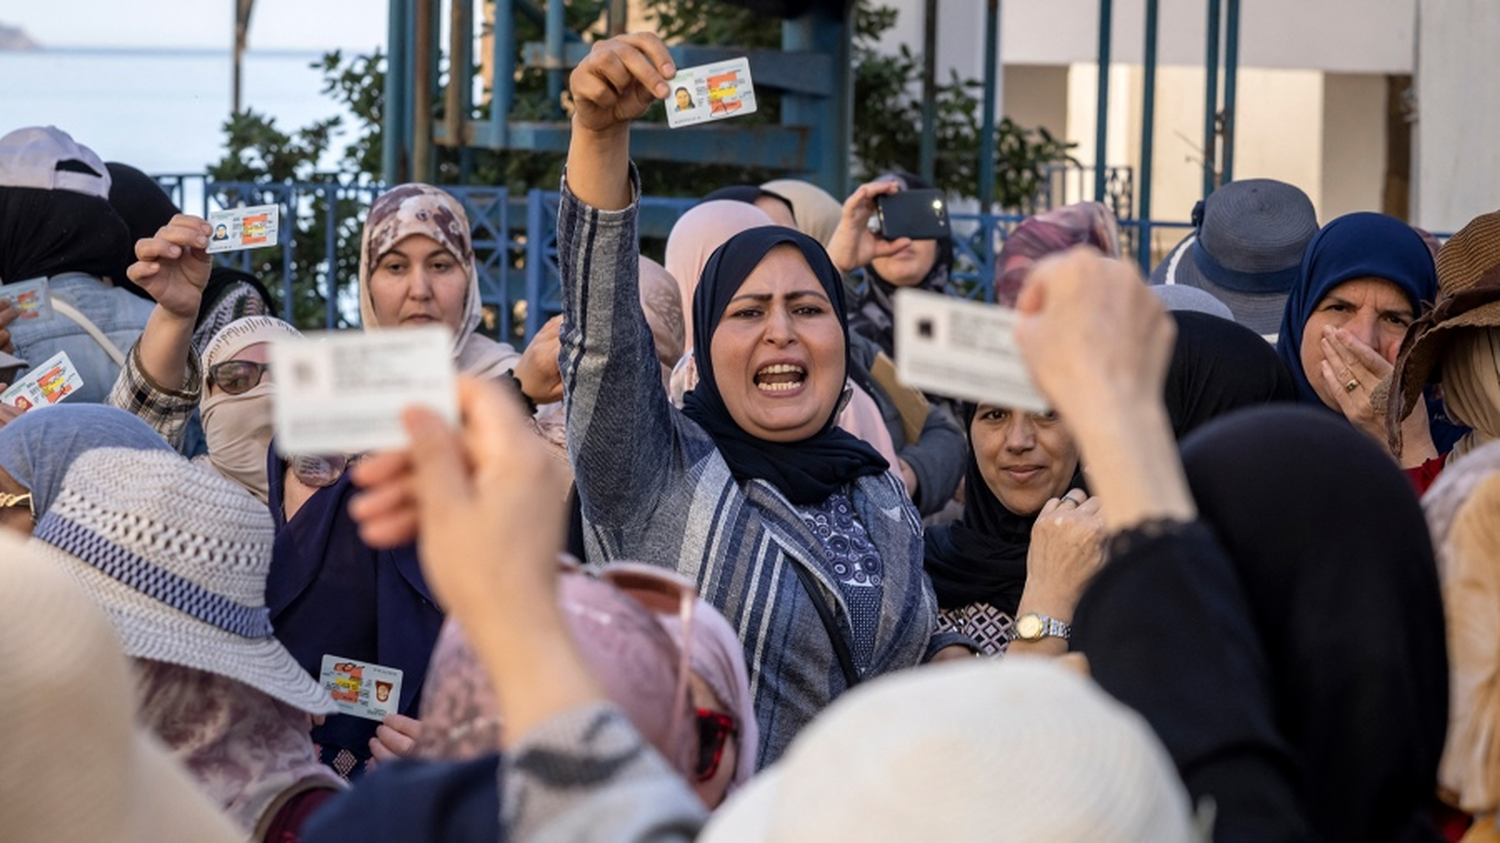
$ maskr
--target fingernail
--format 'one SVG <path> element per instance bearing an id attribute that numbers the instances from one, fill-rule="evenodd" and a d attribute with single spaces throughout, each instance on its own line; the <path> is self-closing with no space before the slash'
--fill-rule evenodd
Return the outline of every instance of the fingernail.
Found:
<path id="1" fill-rule="evenodd" d="M 659 83 L 654 90 L 657 97 L 664 98 L 669 94 L 669 86 L 665 83 Z"/>
<path id="2" fill-rule="evenodd" d="M 663 74 L 669 78 L 675 76 L 676 70 L 675 64 L 671 62 L 667 62 L 661 65 L 661 70 Z"/>

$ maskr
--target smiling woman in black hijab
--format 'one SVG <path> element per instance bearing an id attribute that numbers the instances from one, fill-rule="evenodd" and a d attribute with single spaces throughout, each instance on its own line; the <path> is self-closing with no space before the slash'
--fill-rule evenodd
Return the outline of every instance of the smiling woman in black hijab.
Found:
<path id="1" fill-rule="evenodd" d="M 917 664 L 961 637 L 937 631 L 935 599 L 921 567 L 921 524 L 904 488 L 873 450 L 833 426 L 848 373 L 848 331 L 840 282 L 820 244 L 791 229 L 763 226 L 726 241 L 708 261 L 694 299 L 694 353 L 700 380 L 680 413 L 668 402 L 638 291 L 637 180 L 629 159 L 628 124 L 655 100 L 656 70 L 671 59 L 655 36 L 636 33 L 601 42 L 571 76 L 575 113 L 558 224 L 558 249 L 564 295 L 561 366 L 567 405 L 567 438 L 583 520 L 583 544 L 589 562 L 637 559 L 672 569 L 695 581 L 702 596 L 728 618 L 744 644 L 760 732 L 760 764 L 774 762 L 799 730 L 835 698 L 861 680 Z"/>
<path id="2" fill-rule="evenodd" d="M 941 625 L 973 638 L 986 654 L 1008 652 L 1012 643 L 1040 654 L 1062 653 L 1075 603 L 1088 579 L 1103 561 L 1102 524 L 1098 516 L 1099 501 L 1090 500 L 1084 488 L 1077 449 L 1062 420 L 1055 414 L 1031 414 L 1012 409 L 983 404 L 966 408 L 966 431 L 970 438 L 963 515 L 959 521 L 929 529 L 925 536 L 925 565 L 938 599 Z M 1032 615 L 1038 620 L 1037 630 L 1019 628 L 1019 621 Z M 1011 640 L 1024 631 L 1024 640 Z"/>

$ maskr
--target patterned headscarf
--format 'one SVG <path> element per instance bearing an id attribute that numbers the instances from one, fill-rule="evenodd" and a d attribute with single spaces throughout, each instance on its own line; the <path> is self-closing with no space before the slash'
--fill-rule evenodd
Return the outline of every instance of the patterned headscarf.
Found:
<path id="1" fill-rule="evenodd" d="M 1114 214 L 1103 204 L 1096 202 L 1082 202 L 1058 208 L 1026 218 L 1007 238 L 998 255 L 995 265 L 995 296 L 998 303 L 1013 307 L 1023 283 L 1033 265 L 1045 256 L 1084 244 L 1093 246 L 1109 257 L 1120 257 L 1120 245 L 1118 224 Z"/>
<path id="2" fill-rule="evenodd" d="M 399 186 L 383 194 L 373 203 L 366 220 L 362 238 L 359 278 L 360 319 L 366 331 L 381 328 L 375 315 L 369 285 L 371 276 L 381 257 L 406 238 L 415 235 L 429 236 L 450 252 L 464 268 L 469 283 L 460 323 L 454 327 L 454 360 L 462 373 L 491 378 L 513 368 L 520 356 L 509 346 L 476 334 L 482 319 L 481 298 L 468 218 L 461 205 L 448 193 L 427 184 L 413 183 Z"/>

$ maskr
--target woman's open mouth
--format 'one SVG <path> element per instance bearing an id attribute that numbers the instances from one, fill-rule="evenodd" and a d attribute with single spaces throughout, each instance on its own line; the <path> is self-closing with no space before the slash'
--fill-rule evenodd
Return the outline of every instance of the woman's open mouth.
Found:
<path id="1" fill-rule="evenodd" d="M 766 366 L 756 372 L 754 378 L 755 387 L 763 392 L 776 393 L 793 391 L 803 386 L 806 379 L 806 369 L 796 364 L 777 363 Z"/>

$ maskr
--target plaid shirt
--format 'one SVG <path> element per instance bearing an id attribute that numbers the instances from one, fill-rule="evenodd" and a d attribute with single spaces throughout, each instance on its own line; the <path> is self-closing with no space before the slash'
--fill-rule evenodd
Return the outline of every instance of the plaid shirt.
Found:
<path id="1" fill-rule="evenodd" d="M 183 390 L 168 389 L 158 384 L 148 376 L 141 366 L 138 341 L 130 350 L 126 362 L 106 401 L 108 405 L 130 412 L 144 421 L 159 433 L 176 449 L 181 450 L 188 420 L 200 399 L 203 378 L 200 358 L 196 351 L 189 350 Z"/>

